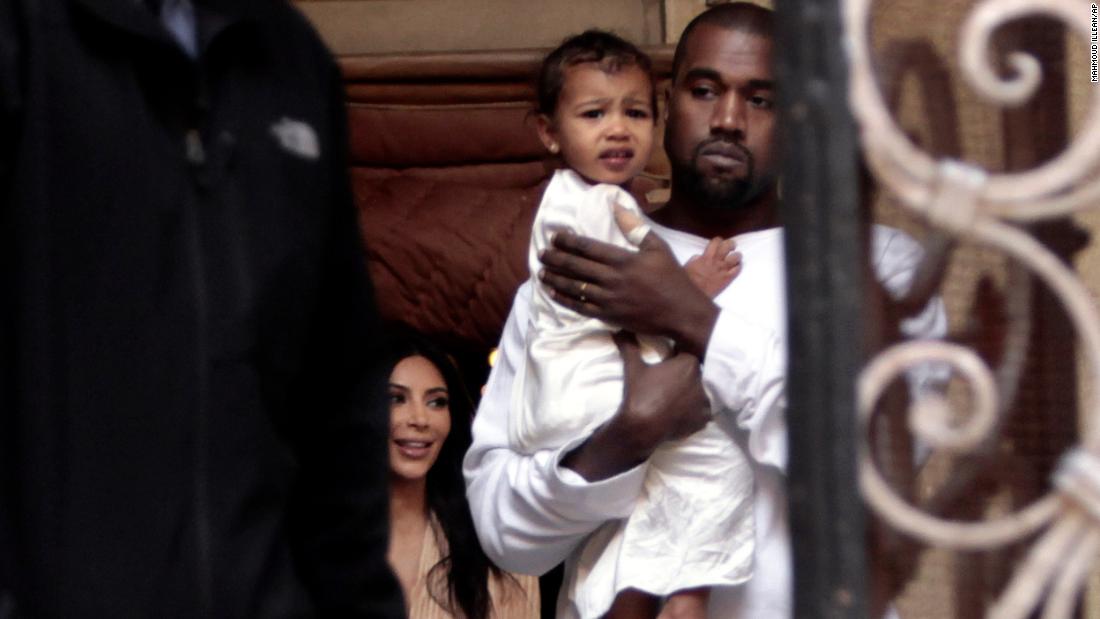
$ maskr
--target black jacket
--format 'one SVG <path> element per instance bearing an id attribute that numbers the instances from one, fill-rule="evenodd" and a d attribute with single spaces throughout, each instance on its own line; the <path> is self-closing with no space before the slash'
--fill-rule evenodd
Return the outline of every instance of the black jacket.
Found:
<path id="1" fill-rule="evenodd" d="M 138 0 L 1 0 L 0 5 L 0 415 L 0 615 L 77 618 L 168 617 L 401 616 L 400 589 L 385 563 L 387 533 L 385 368 L 376 368 L 378 332 L 347 178 L 345 116 L 336 66 L 303 18 L 276 0 L 197 0 L 202 60 L 193 63 Z"/>

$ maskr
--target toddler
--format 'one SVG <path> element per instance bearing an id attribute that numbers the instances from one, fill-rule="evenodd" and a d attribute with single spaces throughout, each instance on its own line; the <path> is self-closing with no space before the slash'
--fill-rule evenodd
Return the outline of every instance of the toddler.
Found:
<path id="1" fill-rule="evenodd" d="M 633 45 L 607 32 L 589 31 L 569 39 L 544 59 L 539 77 L 537 126 L 540 139 L 552 153 L 560 153 L 567 168 L 557 171 L 546 189 L 534 222 L 528 262 L 533 281 L 525 368 L 516 374 L 508 432 L 511 445 L 524 454 L 576 444 L 619 410 L 623 389 L 623 363 L 611 336 L 618 328 L 556 304 L 537 279 L 539 252 L 548 246 L 552 233 L 567 230 L 633 250 L 650 230 L 628 187 L 648 162 L 655 134 L 656 93 L 649 59 Z M 659 448 L 649 460 L 643 494 L 630 517 L 595 530 L 567 568 L 557 616 L 582 618 L 654 616 L 660 597 L 668 597 L 659 617 L 705 618 L 710 587 L 741 584 L 752 575 L 752 474 L 744 454 L 713 420 L 701 432 Z M 740 270 L 740 256 L 732 251 L 732 242 L 714 238 L 704 253 L 684 265 L 694 283 L 712 297 L 725 288 Z M 667 356 L 672 344 L 662 337 L 640 336 L 643 358 L 650 364 Z"/>

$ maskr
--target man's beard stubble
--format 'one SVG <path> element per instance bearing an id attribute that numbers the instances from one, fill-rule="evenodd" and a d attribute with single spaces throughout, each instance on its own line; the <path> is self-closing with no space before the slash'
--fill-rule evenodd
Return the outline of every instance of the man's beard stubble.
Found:
<path id="1" fill-rule="evenodd" d="M 673 171 L 672 179 L 675 192 L 685 194 L 695 204 L 706 209 L 732 211 L 745 209 L 772 184 L 772 178 L 756 178 L 755 159 L 751 151 L 741 144 L 717 138 L 705 141 L 696 146 L 689 163 L 669 160 Z M 702 151 L 717 142 L 726 142 L 731 144 L 744 155 L 745 173 L 742 177 L 711 178 L 701 173 L 698 163 Z"/>

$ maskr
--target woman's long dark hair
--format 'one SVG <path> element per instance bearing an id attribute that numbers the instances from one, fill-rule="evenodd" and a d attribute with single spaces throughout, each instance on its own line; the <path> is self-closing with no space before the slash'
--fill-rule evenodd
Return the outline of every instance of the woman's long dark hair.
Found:
<path id="1" fill-rule="evenodd" d="M 490 576 L 499 576 L 502 572 L 484 553 L 477 538 L 466 494 L 462 470 L 462 460 L 472 441 L 471 430 L 473 403 L 464 385 L 461 374 L 451 358 L 418 334 L 405 332 L 392 337 L 392 368 L 403 359 L 412 356 L 421 356 L 429 360 L 440 372 L 448 389 L 451 429 L 440 451 L 438 458 L 427 474 L 426 483 L 427 505 L 438 521 L 448 546 L 448 554 L 431 568 L 427 576 L 428 591 L 436 602 L 448 609 L 460 609 L 467 619 L 488 619 L 491 607 L 488 585 Z M 440 599 L 445 594 L 447 599 Z"/>

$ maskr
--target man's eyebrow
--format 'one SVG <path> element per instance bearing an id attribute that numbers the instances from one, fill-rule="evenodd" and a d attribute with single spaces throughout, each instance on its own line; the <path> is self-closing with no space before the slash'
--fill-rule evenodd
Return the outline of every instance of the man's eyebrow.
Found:
<path id="1" fill-rule="evenodd" d="M 684 80 L 697 79 L 704 79 L 714 81 L 721 81 L 721 75 L 717 70 L 701 67 L 689 69 L 684 76 Z"/>
<path id="2" fill-rule="evenodd" d="M 723 82 L 721 73 L 714 69 L 703 67 L 689 69 L 684 76 L 684 80 L 708 80 L 718 82 Z M 747 81 L 747 88 L 754 90 L 775 90 L 775 80 L 758 78 Z"/>

